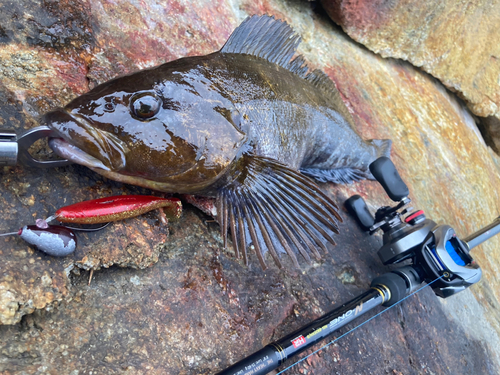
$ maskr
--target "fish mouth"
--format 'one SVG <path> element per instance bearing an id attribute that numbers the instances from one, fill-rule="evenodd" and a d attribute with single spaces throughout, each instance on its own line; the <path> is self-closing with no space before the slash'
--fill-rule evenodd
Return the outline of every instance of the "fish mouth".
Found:
<path id="1" fill-rule="evenodd" d="M 68 142 L 62 138 L 50 138 L 48 142 L 50 147 L 56 154 L 62 158 L 70 161 L 70 162 L 86 166 L 92 169 L 99 168 L 107 171 L 111 171 L 111 169 L 104 165 L 101 161 Z"/>
<path id="2" fill-rule="evenodd" d="M 118 171 L 124 168 L 126 164 L 126 153 L 129 151 L 127 145 L 113 134 L 97 128 L 93 126 L 80 116 L 76 116 L 61 108 L 46 114 L 43 120 L 45 124 L 55 131 L 59 137 L 54 137 L 49 139 L 49 145 L 54 152 L 59 156 L 72 162 L 86 166 L 92 169 L 101 169 L 105 171 Z"/>

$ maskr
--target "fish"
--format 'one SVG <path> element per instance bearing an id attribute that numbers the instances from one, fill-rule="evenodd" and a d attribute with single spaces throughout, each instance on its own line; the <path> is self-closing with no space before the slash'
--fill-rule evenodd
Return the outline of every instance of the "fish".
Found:
<path id="1" fill-rule="evenodd" d="M 340 217 L 338 205 L 320 189 L 317 182 L 347 183 L 373 178 L 367 166 L 380 156 L 390 156 L 391 140 L 363 140 L 355 130 L 354 121 L 333 82 L 320 70 L 310 70 L 303 56 L 296 54 L 301 39 L 286 22 L 267 15 L 249 17 L 237 27 L 219 51 L 203 56 L 186 57 L 108 81 L 44 116 L 43 120 L 57 135 L 49 140 L 50 147 L 61 157 L 85 166 L 109 179 L 170 193 L 188 194 L 215 199 L 216 214 L 225 248 L 230 234 L 236 256 L 248 264 L 249 250 L 254 251 L 262 267 L 266 269 L 269 256 L 282 268 L 282 254 L 288 254 L 294 266 L 300 268 L 299 257 L 311 262 L 311 256 L 321 260 L 320 251 L 327 252 L 339 230 Z"/>

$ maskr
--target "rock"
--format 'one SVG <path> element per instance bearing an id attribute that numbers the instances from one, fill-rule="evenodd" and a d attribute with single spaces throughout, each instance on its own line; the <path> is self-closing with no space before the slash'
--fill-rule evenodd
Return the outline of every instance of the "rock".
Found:
<path id="1" fill-rule="evenodd" d="M 188 206 L 179 222 L 172 224 L 169 238 L 153 213 L 113 225 L 104 232 L 84 234 L 75 256 L 56 260 L 36 253 L 16 237 L 1 239 L 0 313 L 9 319 L 0 331 L 0 373 L 153 373 L 212 374 L 365 291 L 374 277 L 388 271 L 375 256 L 381 238 L 362 233 L 345 211 L 337 246 L 322 256 L 324 261 L 295 268 L 261 270 L 254 256 L 246 268 L 230 249 L 223 249 L 218 226 L 200 212 Z M 183 56 L 209 53 L 221 47 L 234 28 L 249 14 L 268 13 L 287 20 L 303 38 L 300 49 L 312 67 L 324 69 L 336 83 L 364 138 L 393 138 L 393 159 L 411 190 L 414 206 L 425 210 L 429 218 L 451 224 L 462 237 L 492 221 L 500 211 L 498 159 L 486 147 L 468 110 L 438 82 L 407 63 L 383 59 L 355 43 L 320 14 L 315 14 L 306 2 L 283 2 L 279 0 L 225 2 L 157 1 L 136 1 L 36 2 L 24 0 L 0 14 L 4 44 L 0 45 L 1 81 L 0 91 L 2 127 L 27 128 L 35 126 L 39 115 L 65 103 L 98 83 L 121 74 Z M 499 373 L 499 287 L 495 271 L 500 261 L 498 237 L 472 252 L 485 271 L 482 283 L 452 298 L 455 303 L 441 303 L 428 288 L 290 370 L 289 373 L 331 374 L 336 373 Z M 78 201 L 125 193 L 147 194 L 147 190 L 108 181 L 83 167 L 71 166 L 47 171 L 5 167 L 0 176 L 1 232 L 13 231 L 33 219 L 50 216 L 58 207 Z M 378 184 L 367 181 L 347 186 L 322 185 L 323 189 L 340 203 L 352 194 L 361 194 L 372 208 L 390 202 Z M 41 41 L 53 24 L 68 43 L 30 44 L 28 37 Z M 70 30 L 71 25 L 87 25 L 85 38 Z M 89 287 L 88 269 L 98 268 Z M 46 27 L 36 16 L 47 14 Z M 33 151 L 44 153 L 42 146 Z"/>
<path id="2" fill-rule="evenodd" d="M 406 60 L 437 78 L 449 89 L 457 94 L 466 101 L 467 105 L 475 115 L 483 117 L 493 117 L 497 122 L 500 118 L 500 45 L 496 42 L 500 37 L 500 30 L 498 26 L 500 18 L 500 1 L 457 2 L 453 0 L 424 2 L 413 0 L 376 1 L 366 0 L 349 1 L 341 0 L 322 0 L 321 3 L 332 19 L 343 28 L 345 32 L 355 40 L 381 56 Z M 487 134 L 488 144 L 499 153 L 499 139 L 498 122 L 494 131 L 487 122 L 483 127 Z"/>
<path id="3" fill-rule="evenodd" d="M 482 119 L 480 125 L 480 129 L 482 134 L 485 139 L 486 143 L 500 156 L 500 120 L 493 116 L 489 116 L 489 117 Z"/>
<path id="4" fill-rule="evenodd" d="M 2 277 L 0 281 L 0 323 L 5 324 L 14 324 L 19 322 L 23 315 L 45 307 L 67 296 L 70 288 L 69 273 L 74 267 L 97 270 L 115 265 L 139 268 L 145 268 L 156 262 L 159 255 L 159 245 L 167 240 L 168 228 L 161 227 L 156 213 L 152 212 L 137 218 L 118 222 L 98 232 L 78 233 L 78 247 L 75 253 L 65 258 L 56 258 L 48 256 L 31 248 L 17 236 L 0 237 L 0 254 L 2 258 Z M 102 186 L 102 180 L 94 180 L 94 176 L 85 177 L 86 171 L 79 173 L 71 172 L 72 168 L 81 169 L 75 166 L 64 172 L 47 174 L 47 171 L 16 168 L 4 168 L 0 178 L 0 202 L 2 206 L 2 233 L 16 231 L 27 223 L 34 224 L 36 218 L 45 218 L 53 214 L 57 208 L 86 199 L 114 195 L 132 191 L 110 185 Z M 135 192 L 145 194 L 141 189 Z"/>

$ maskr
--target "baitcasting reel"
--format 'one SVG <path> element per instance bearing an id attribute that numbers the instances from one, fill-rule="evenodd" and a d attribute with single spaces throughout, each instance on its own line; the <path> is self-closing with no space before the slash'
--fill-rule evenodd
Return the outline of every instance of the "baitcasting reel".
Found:
<path id="1" fill-rule="evenodd" d="M 399 204 L 393 207 L 380 207 L 373 218 L 362 196 L 354 195 L 345 202 L 347 210 L 355 217 L 362 228 L 372 234 L 379 230 L 383 231 L 383 245 L 377 253 L 384 265 L 400 263 L 406 260 L 411 260 L 410 265 L 393 271 L 406 279 L 407 283 L 412 285 L 411 289 L 417 287 L 422 281 L 429 282 L 441 277 L 441 279 L 433 283 L 432 287 L 436 295 L 446 298 L 465 289 L 480 280 L 482 272 L 469 253 L 470 249 L 495 234 L 500 230 L 499 217 L 494 223 L 480 231 L 462 240 L 458 238 L 453 228 L 447 225 L 438 225 L 433 221 L 425 217 L 424 212 L 420 210 L 412 212 L 413 208 L 408 207 L 410 201 L 408 188 L 399 175 L 391 160 L 383 156 L 370 165 L 370 171 L 377 180 L 383 187 L 390 198 Z M 490 232 L 488 238 L 483 238 L 486 232 Z M 494 234 L 489 230 L 496 227 Z"/>
<path id="2" fill-rule="evenodd" d="M 436 295 L 446 298 L 465 289 L 480 280 L 482 272 L 469 253 L 470 250 L 500 232 L 500 216 L 487 226 L 462 240 L 458 238 L 454 230 L 449 225 L 438 225 L 433 221 L 425 218 L 423 211 L 415 211 L 407 205 L 412 201 L 408 198 L 409 191 L 390 159 L 383 157 L 378 159 L 370 165 L 370 171 L 394 202 L 398 202 L 395 207 L 380 207 L 373 218 L 364 200 L 357 194 L 346 201 L 346 207 L 355 217 L 362 228 L 372 234 L 380 229 L 384 232 L 383 245 L 378 252 L 383 264 L 398 264 L 402 266 L 376 278 L 372 281 L 370 289 L 305 326 L 274 342 L 236 363 L 217 375 L 263 375 L 275 369 L 287 359 L 300 353 L 360 316 L 381 305 L 388 307 L 397 303 L 414 291 L 424 282 L 430 284 Z"/>

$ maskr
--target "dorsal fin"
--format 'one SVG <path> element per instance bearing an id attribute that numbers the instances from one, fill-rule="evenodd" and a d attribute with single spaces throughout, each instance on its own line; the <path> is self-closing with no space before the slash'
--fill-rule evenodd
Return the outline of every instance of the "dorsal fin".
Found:
<path id="1" fill-rule="evenodd" d="M 318 88 L 323 90 L 326 94 L 333 95 L 336 101 L 343 103 L 334 84 L 331 80 L 325 73 L 318 69 L 310 71 L 303 56 L 299 55 L 292 59 L 301 41 L 301 37 L 295 33 L 291 27 L 285 22 L 274 18 L 274 16 L 263 15 L 259 16 L 255 15 L 244 20 L 240 26 L 236 28 L 220 51 L 223 53 L 234 53 L 251 55 L 265 59 L 270 62 L 277 64 L 286 69 L 309 81 Z"/>
<path id="2" fill-rule="evenodd" d="M 332 91 L 337 92 L 335 85 L 328 75 L 327 75 L 322 71 L 318 69 L 316 69 L 306 74 L 304 78 L 312 83 L 317 87 L 319 88 L 323 88 L 329 91 Z"/>
<path id="3" fill-rule="evenodd" d="M 354 121 L 351 114 L 343 101 L 339 92 L 336 87 L 334 82 L 329 78 L 329 76 L 319 69 L 315 69 L 313 71 L 305 73 L 302 77 L 309 81 L 326 95 L 330 97 L 338 112 L 352 125 L 354 125 Z M 294 59 L 293 63 L 298 59 Z"/>
<path id="4" fill-rule="evenodd" d="M 256 56 L 289 69 L 291 60 L 296 51 L 301 39 L 286 22 L 276 19 L 272 16 L 263 15 L 258 17 L 254 15 L 244 20 L 240 26 L 236 28 L 220 51 L 223 53 L 233 53 L 246 54 Z"/>

